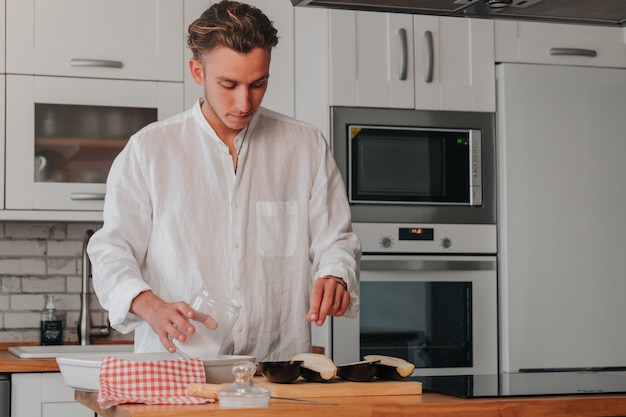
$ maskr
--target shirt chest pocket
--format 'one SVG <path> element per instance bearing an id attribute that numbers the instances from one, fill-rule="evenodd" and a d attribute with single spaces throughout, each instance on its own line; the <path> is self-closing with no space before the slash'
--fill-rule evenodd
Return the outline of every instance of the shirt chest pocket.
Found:
<path id="1" fill-rule="evenodd" d="M 263 256 L 279 256 L 284 257 L 293 255 L 296 249 L 297 227 L 298 214 L 296 201 L 290 201 L 286 202 L 256 202 L 257 228 L 257 251 Z"/>

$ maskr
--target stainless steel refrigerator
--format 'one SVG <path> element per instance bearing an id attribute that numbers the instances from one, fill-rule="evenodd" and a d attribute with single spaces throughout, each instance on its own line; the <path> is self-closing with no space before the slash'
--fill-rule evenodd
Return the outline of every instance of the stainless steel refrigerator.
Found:
<path id="1" fill-rule="evenodd" d="M 497 111 L 499 261 L 500 328 L 501 370 L 508 372 L 531 368 L 566 368 L 626 366 L 626 69 L 516 64 L 498 64 L 497 69 L 498 106 Z"/>

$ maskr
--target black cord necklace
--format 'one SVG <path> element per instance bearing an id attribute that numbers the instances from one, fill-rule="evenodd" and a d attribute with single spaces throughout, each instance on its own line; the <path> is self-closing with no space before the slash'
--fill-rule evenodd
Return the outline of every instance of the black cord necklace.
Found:
<path id="1" fill-rule="evenodd" d="M 238 157 L 240 153 L 243 146 L 248 132 L 249 126 L 250 125 L 247 125 L 242 140 L 238 149 L 237 150 L 237 155 Z"/>

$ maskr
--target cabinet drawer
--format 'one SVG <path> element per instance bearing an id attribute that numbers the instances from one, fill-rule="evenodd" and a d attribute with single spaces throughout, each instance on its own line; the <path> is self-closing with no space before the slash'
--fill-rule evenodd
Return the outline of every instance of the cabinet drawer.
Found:
<path id="1" fill-rule="evenodd" d="M 60 403 L 42 404 L 42 417 L 93 417 L 94 415 L 93 411 L 79 403 L 73 401 L 72 402 L 64 403 Z"/>
<path id="2" fill-rule="evenodd" d="M 56 372 L 54 373 L 42 373 L 42 387 L 41 398 L 43 403 L 53 403 L 74 402 L 74 390 L 68 386 L 66 384 L 61 374 Z"/>
<path id="3" fill-rule="evenodd" d="M 14 373 L 11 377 L 11 417 L 41 417 L 41 373 Z"/>
<path id="4" fill-rule="evenodd" d="M 496 24 L 496 61 L 501 62 L 516 62 L 546 64 L 613 67 L 626 67 L 626 47 L 623 28 L 596 26 L 531 22 L 499 21 Z"/>

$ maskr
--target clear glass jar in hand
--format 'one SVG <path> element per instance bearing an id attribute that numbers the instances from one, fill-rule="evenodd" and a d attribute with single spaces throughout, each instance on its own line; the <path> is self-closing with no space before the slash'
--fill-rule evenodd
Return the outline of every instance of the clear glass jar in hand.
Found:
<path id="1" fill-rule="evenodd" d="M 224 343 L 227 339 L 239 314 L 240 304 L 225 295 L 215 291 L 209 291 L 204 285 L 192 299 L 189 305 L 197 312 L 193 321 L 195 333 L 187 336 L 186 342 L 181 342 L 175 339 L 172 340 L 181 356 L 188 358 L 199 358 L 203 360 L 212 360 L 220 353 Z"/>

